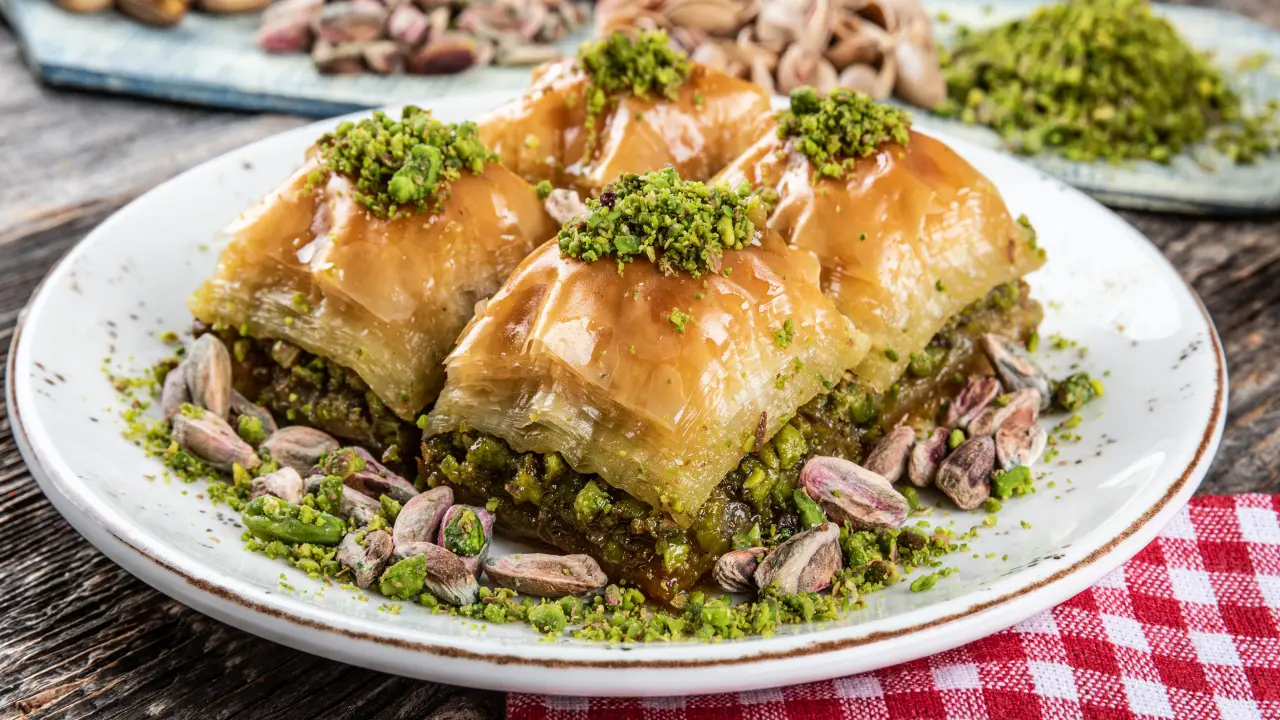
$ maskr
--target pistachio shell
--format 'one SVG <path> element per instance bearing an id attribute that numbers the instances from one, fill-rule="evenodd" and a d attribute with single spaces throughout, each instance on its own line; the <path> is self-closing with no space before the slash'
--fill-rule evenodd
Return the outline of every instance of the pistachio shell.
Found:
<path id="1" fill-rule="evenodd" d="M 426 577 L 424 583 L 424 589 L 443 601 L 457 606 L 473 604 L 477 601 L 479 588 L 475 575 L 459 557 L 441 546 L 425 542 L 397 543 L 395 545 L 395 558 L 402 559 L 418 555 L 426 555 Z"/>
<path id="2" fill-rule="evenodd" d="M 161 398 L 161 410 L 165 420 L 171 420 L 181 412 L 181 405 L 191 403 L 191 394 L 187 383 L 186 374 L 187 370 L 184 362 L 168 372 L 163 383 Z"/>
<path id="3" fill-rule="evenodd" d="M 714 579 L 720 587 L 728 592 L 750 593 L 756 589 L 754 575 L 761 561 L 768 553 L 767 548 L 758 547 L 727 552 L 718 559 L 712 573 Z"/>
<path id="4" fill-rule="evenodd" d="M 960 509 L 969 510 L 977 508 L 990 496 L 991 476 L 995 460 L 995 442 L 990 436 L 979 436 L 968 440 L 959 446 L 940 466 L 934 484 L 953 500 Z"/>
<path id="5" fill-rule="evenodd" d="M 300 504 L 303 498 L 303 480 L 293 468 L 283 467 L 277 471 L 254 478 L 251 483 L 250 494 L 250 499 L 265 495 L 270 495 L 295 505 Z"/>
<path id="6" fill-rule="evenodd" d="M 1042 456 L 1047 443 L 1047 433 L 1037 422 L 1027 422 L 1022 418 L 1007 420 L 1000 426 L 995 435 L 996 454 L 1002 469 L 1009 470 L 1020 465 L 1030 467 Z"/>
<path id="7" fill-rule="evenodd" d="M 1052 389 L 1048 376 L 1044 373 L 1020 344 L 1008 338 L 990 333 L 982 335 L 980 343 L 984 353 L 1003 383 L 1006 390 L 1013 391 L 1024 389 L 1033 389 L 1040 393 L 1040 411 L 1049 408 Z"/>
<path id="8" fill-rule="evenodd" d="M 259 466 L 261 461 L 252 448 L 239 437 L 226 421 L 210 412 L 203 412 L 199 418 L 180 413 L 173 418 L 172 438 L 180 447 L 204 461 L 213 468 L 230 471 L 235 463 L 250 470 Z"/>
<path id="9" fill-rule="evenodd" d="M 356 584 L 360 588 L 367 588 L 380 576 L 393 556 L 393 542 L 390 535 L 383 531 L 379 530 L 366 534 L 363 547 L 356 539 L 356 533 L 348 533 L 343 539 L 336 554 L 337 561 L 351 570 Z"/>
<path id="10" fill-rule="evenodd" d="M 282 466 L 292 467 L 302 475 L 310 474 L 311 469 L 325 453 L 335 450 L 340 446 L 339 442 L 331 436 L 321 431 L 303 426 L 286 426 L 275 431 L 260 445 L 267 453 Z"/>
<path id="11" fill-rule="evenodd" d="M 262 424 L 264 430 L 268 435 L 277 431 L 278 427 L 270 411 L 264 407 L 251 402 L 240 393 L 233 389 L 231 393 L 230 406 L 230 423 L 234 426 L 239 417 L 243 415 L 257 418 Z"/>
<path id="12" fill-rule="evenodd" d="M 864 463 L 865 469 L 883 476 L 889 483 L 897 483 L 902 479 L 912 447 L 915 443 L 915 430 L 909 426 L 899 425 L 891 429 L 876 445 Z"/>
<path id="13" fill-rule="evenodd" d="M 949 404 L 942 424 L 948 428 L 965 427 L 1002 392 L 999 379 L 989 375 L 971 375 L 962 389 Z"/>
<path id="14" fill-rule="evenodd" d="M 231 359 L 226 347 L 218 337 L 210 332 L 198 337 L 191 347 L 183 364 L 186 369 L 186 377 L 193 404 L 208 411 L 224 420 L 228 419 L 231 405 L 232 378 Z"/>
<path id="15" fill-rule="evenodd" d="M 885 478 L 842 458 L 817 456 L 807 461 L 800 474 L 799 482 L 811 498 L 818 502 L 831 520 L 837 523 L 849 522 L 855 527 L 864 529 L 877 528 L 897 529 L 904 523 L 909 507 L 906 498 L 899 494 Z"/>
<path id="16" fill-rule="evenodd" d="M 912 449 L 908 466 L 907 480 L 915 487 L 927 487 L 933 483 L 939 467 L 947 455 L 948 449 L 947 444 L 949 433 L 945 427 L 938 427 L 924 440 L 918 441 Z"/>
<path id="17" fill-rule="evenodd" d="M 578 596 L 599 590 L 608 583 L 608 578 L 593 558 L 585 554 L 567 555 L 555 555 L 536 553 L 520 553 L 492 558 L 484 561 L 484 570 L 491 581 L 501 587 L 511 589 L 523 594 L 544 597 Z"/>
<path id="18" fill-rule="evenodd" d="M 1033 423 L 1037 421 L 1041 400 L 1039 392 L 1029 387 L 1014 392 L 1002 399 L 1003 403 L 987 407 L 977 414 L 966 426 L 966 434 L 971 437 L 995 434 L 1002 424 L 1016 417 L 1025 422 Z"/>
<path id="19" fill-rule="evenodd" d="M 430 542 L 434 540 L 442 519 L 453 502 L 453 490 L 447 486 L 439 486 L 416 496 L 403 506 L 394 524 L 393 534 L 397 547 L 403 544 L 418 542 Z"/>
<path id="20" fill-rule="evenodd" d="M 761 561 L 754 574 L 756 586 L 763 589 L 771 584 L 777 584 L 783 593 L 815 592 L 828 586 L 841 564 L 841 552 L 838 544 L 839 528 L 835 523 L 828 522 L 794 535 L 776 548 Z"/>

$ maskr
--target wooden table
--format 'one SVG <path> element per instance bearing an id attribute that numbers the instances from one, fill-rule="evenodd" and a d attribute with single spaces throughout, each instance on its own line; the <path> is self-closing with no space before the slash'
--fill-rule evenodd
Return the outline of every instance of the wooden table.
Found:
<path id="1" fill-rule="evenodd" d="M 288 649 L 216 622 L 150 589 L 105 558 L 68 526 L 41 494 L 17 452 L 6 417 L 0 423 L 0 718 L 185 718 L 280 717 L 459 719 L 501 717 L 503 697 L 376 673 Z M 0 24 L 0 346 L 6 355 L 15 319 L 34 288 L 52 264 L 99 222 L 142 192 L 204 159 L 305 122 L 295 117 L 245 115 L 47 89 L 34 83 L 25 71 L 11 32 Z M 1203 298 L 1222 337 L 1232 377 L 1226 435 L 1201 493 L 1280 492 L 1280 217 L 1224 221 L 1125 212 L 1125 217 L 1156 242 Z M 1280 27 L 1280 5 L 1273 0 L 1217 0 L 1217 4 Z"/>

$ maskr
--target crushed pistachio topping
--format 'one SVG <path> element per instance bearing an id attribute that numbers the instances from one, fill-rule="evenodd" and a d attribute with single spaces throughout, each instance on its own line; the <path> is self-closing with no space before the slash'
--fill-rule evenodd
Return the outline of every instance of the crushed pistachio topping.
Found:
<path id="1" fill-rule="evenodd" d="M 408 216 L 420 211 L 436 211 L 447 194 L 449 185 L 460 177 L 463 169 L 478 175 L 487 163 L 498 159 L 479 139 L 475 123 L 445 124 L 433 118 L 429 111 L 408 105 L 397 120 L 380 111 L 356 122 L 345 122 L 319 139 L 317 145 L 326 170 L 352 178 L 356 186 L 355 199 L 378 217 L 393 218 Z M 310 184 L 316 185 L 321 179 L 317 173 Z"/>
<path id="2" fill-rule="evenodd" d="M 750 217 L 759 201 L 744 187 L 735 191 L 726 184 L 712 185 L 681 179 L 673 167 L 644 174 L 625 173 L 606 187 L 600 198 L 587 200 L 588 213 L 567 222 L 558 233 L 561 255 L 590 262 L 607 257 L 616 257 L 620 272 L 626 263 L 640 257 L 654 263 L 664 275 L 675 275 L 682 270 L 695 277 L 719 270 L 723 251 L 741 249 L 755 237 L 755 226 Z"/>
<path id="3" fill-rule="evenodd" d="M 585 95 L 587 147 L 583 156 L 589 157 L 594 147 L 596 118 L 618 97 L 629 94 L 641 99 L 647 99 L 654 95 L 673 99 L 692 71 L 693 65 L 682 52 L 673 49 L 666 33 L 662 31 L 641 31 L 633 36 L 619 30 L 602 41 L 585 43 L 578 50 L 577 65 L 588 77 Z"/>
<path id="4" fill-rule="evenodd" d="M 1079 161 L 1144 159 L 1165 163 L 1192 144 L 1208 139 L 1234 162 L 1249 162 L 1280 147 L 1280 127 L 1271 116 L 1244 117 L 1241 100 L 1206 54 L 1195 51 L 1168 21 L 1156 15 L 1147 0 L 1079 0 L 1042 6 L 1027 17 L 979 31 L 960 28 L 954 48 L 941 54 L 949 98 L 939 109 L 940 114 L 995 128 L 1013 151 L 1030 154 L 1052 149 L 1069 159 Z"/>
<path id="5" fill-rule="evenodd" d="M 791 138 L 795 148 L 810 160 L 817 175 L 839 179 L 853 169 L 857 159 L 873 155 L 882 144 L 893 142 L 904 146 L 909 142 L 910 116 L 905 111 L 876 101 L 866 94 L 846 89 L 837 89 L 825 95 L 819 94 L 814 88 L 806 86 L 792 91 L 790 98 L 790 109 L 779 112 L 777 133 L 780 138 Z"/>

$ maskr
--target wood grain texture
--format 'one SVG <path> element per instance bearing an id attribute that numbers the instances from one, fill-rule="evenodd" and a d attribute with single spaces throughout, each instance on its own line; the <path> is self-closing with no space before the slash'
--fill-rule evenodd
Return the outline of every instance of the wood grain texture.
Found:
<path id="1" fill-rule="evenodd" d="M 6 417 L 0 414 L 0 661 L 0 718 L 383 718 L 469 720 L 502 716 L 502 696 L 383 675 L 297 652 L 246 634 L 192 611 L 145 586 L 97 552 L 61 519 L 30 478 L 13 442 Z M 30 81 L 11 34 L 0 24 L 0 348 L 4 357 L 18 313 L 49 267 L 94 226 L 132 198 L 186 168 L 242 144 L 303 123 L 302 119 L 279 116 L 252 116 L 45 89 Z M 1232 384 L 1226 434 L 1201 493 L 1280 492 L 1280 216 L 1228 222 L 1126 212 L 1125 217 L 1153 240 L 1201 295 L 1216 323 L 1227 353 Z M 1272 0 L 1219 0 L 1215 3 L 1280 28 L 1280 4 Z"/>

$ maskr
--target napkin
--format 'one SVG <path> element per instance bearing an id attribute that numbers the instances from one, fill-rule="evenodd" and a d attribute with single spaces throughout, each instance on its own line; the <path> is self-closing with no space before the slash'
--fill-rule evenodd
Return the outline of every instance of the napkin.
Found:
<path id="1" fill-rule="evenodd" d="M 948 652 L 868 673 L 784 688 L 682 698 L 631 699 L 509 695 L 507 709 L 508 720 L 720 720 L 752 718 L 811 720 L 831 718 L 908 720 L 1081 718 L 1094 719 L 1176 718 L 1238 720 L 1261 718 L 1280 720 L 1280 494 L 1197 497 L 1176 516 L 1157 539 L 1124 566 L 1069 601 L 999 633 Z"/>

